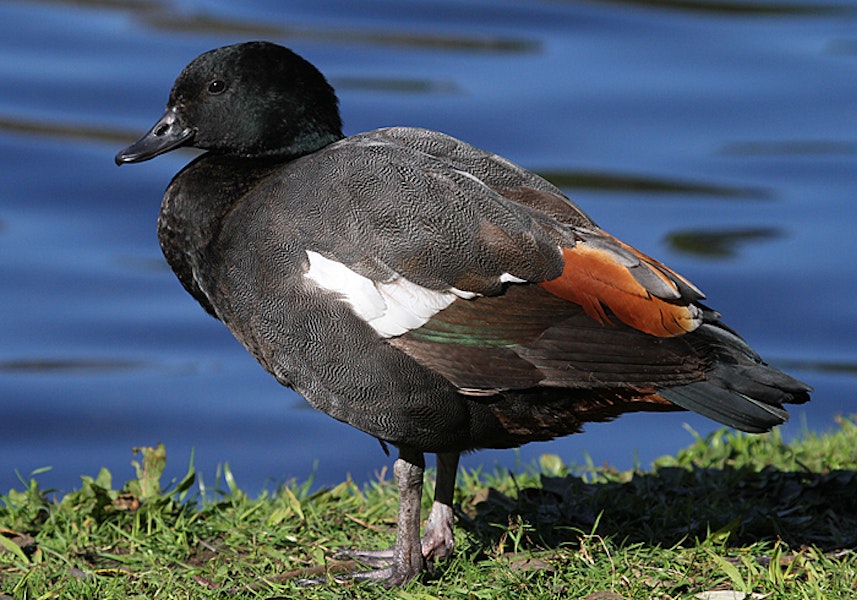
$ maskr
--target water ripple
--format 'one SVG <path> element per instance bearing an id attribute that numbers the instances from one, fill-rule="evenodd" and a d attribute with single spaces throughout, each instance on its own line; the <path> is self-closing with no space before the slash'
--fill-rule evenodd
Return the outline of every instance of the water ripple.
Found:
<path id="1" fill-rule="evenodd" d="M 112 144 L 121 144 L 139 137 L 140 132 L 125 131 L 117 129 L 65 123 L 53 123 L 42 121 L 37 121 L 9 115 L 0 115 L 0 130 L 14 133 L 86 140 L 108 142 Z"/>
<path id="2" fill-rule="evenodd" d="M 845 4 L 813 2 L 784 2 L 748 0 L 600 0 L 609 4 L 627 4 L 658 9 L 664 9 L 692 13 L 710 13 L 718 15 L 725 15 L 746 16 L 750 15 L 769 16 L 793 16 L 797 17 L 816 16 L 847 15 L 854 14 L 855 10 L 853 5 Z"/>
<path id="3" fill-rule="evenodd" d="M 772 227 L 758 227 L 754 228 L 720 229 L 695 229 L 678 231 L 667 235 L 667 243 L 676 251 L 704 258 L 713 259 L 733 258 L 737 255 L 739 247 L 750 242 L 770 241 L 779 238 L 784 235 L 780 229 Z"/>
<path id="4" fill-rule="evenodd" d="M 94 359 L 39 358 L 37 359 L 16 359 L 0 361 L 0 373 L 60 373 L 77 372 L 86 373 L 99 372 L 106 373 L 111 372 L 146 368 L 150 366 L 146 361 L 92 358 Z"/>
<path id="5" fill-rule="evenodd" d="M 609 191 L 628 191 L 665 194 L 708 196 L 735 199 L 765 199 L 771 195 L 768 191 L 760 188 L 727 186 L 722 184 L 704 183 L 682 180 L 669 179 L 664 177 L 611 172 L 576 171 L 539 170 L 539 175 L 561 188 L 567 188 Z"/>
<path id="6" fill-rule="evenodd" d="M 533 39 L 486 35 L 482 36 L 420 31 L 357 31 L 349 29 L 302 27 L 298 28 L 246 21 L 230 20 L 203 14 L 179 15 L 172 13 L 154 13 L 147 11 L 144 16 L 147 25 L 159 30 L 186 33 L 228 34 L 264 38 L 293 39 L 303 38 L 319 41 L 356 42 L 399 47 L 440 48 L 474 52 L 526 53 L 538 51 L 542 44 Z"/>

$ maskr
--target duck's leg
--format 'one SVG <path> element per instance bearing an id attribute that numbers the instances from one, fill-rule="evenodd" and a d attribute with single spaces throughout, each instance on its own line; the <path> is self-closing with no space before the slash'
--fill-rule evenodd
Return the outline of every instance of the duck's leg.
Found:
<path id="1" fill-rule="evenodd" d="M 437 476 L 434 501 L 426 525 L 424 534 L 421 540 L 422 555 L 430 566 L 435 561 L 450 556 L 454 549 L 453 524 L 453 497 L 459 459 L 460 454 L 456 453 L 445 453 L 437 455 Z"/>
<path id="2" fill-rule="evenodd" d="M 394 464 L 394 472 L 399 494 L 396 543 L 390 550 L 376 553 L 362 551 L 351 551 L 346 554 L 367 563 L 387 564 L 386 568 L 353 574 L 355 579 L 379 581 L 391 586 L 403 585 L 421 573 L 425 568 L 425 564 L 420 537 L 420 514 L 424 467 L 424 458 L 422 453 L 404 449 L 400 449 L 399 457 Z"/>
<path id="3" fill-rule="evenodd" d="M 421 453 L 416 466 L 409 454 L 407 458 L 402 453 L 393 467 L 399 490 L 399 508 L 396 546 L 382 550 L 346 550 L 339 552 L 338 556 L 355 559 L 378 570 L 354 574 L 356 579 L 383 580 L 392 585 L 401 573 L 408 573 L 408 565 L 419 564 L 419 569 L 414 571 L 412 566 L 409 576 L 400 583 L 411 579 L 428 566 L 432 567 L 435 561 L 447 558 L 454 551 L 453 516 L 453 497 L 460 453 L 437 454 L 437 467 L 438 471 L 433 505 L 427 521 L 424 534 L 419 542 L 422 559 L 418 561 L 412 554 L 411 540 L 419 537 L 419 513 L 421 498 L 423 459 Z M 413 510 L 406 505 L 413 503 Z"/>

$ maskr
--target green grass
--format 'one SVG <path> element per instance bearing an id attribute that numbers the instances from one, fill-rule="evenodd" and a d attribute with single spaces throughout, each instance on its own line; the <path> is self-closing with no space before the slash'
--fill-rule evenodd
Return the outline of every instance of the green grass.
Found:
<path id="1" fill-rule="evenodd" d="M 83 477 L 80 489 L 60 497 L 40 490 L 36 473 L 23 489 L 0 496 L 0 598 L 136 599 L 141 598 L 353 598 L 452 599 L 585 598 L 605 600 L 624 598 L 724 598 L 715 592 L 735 591 L 731 598 L 853 598 L 857 584 L 857 419 L 839 419 L 837 429 L 825 435 L 808 434 L 788 445 L 775 433 L 754 437 L 723 430 L 696 442 L 673 457 L 659 458 L 650 470 L 622 472 L 607 468 L 570 468 L 554 455 L 543 455 L 539 465 L 519 474 L 461 472 L 457 492 L 456 554 L 433 574 L 398 591 L 366 584 L 330 582 L 307 588 L 297 586 L 300 576 L 330 577 L 330 572 L 354 567 L 330 559 L 337 547 L 385 547 L 391 545 L 397 501 L 393 484 L 387 477 L 360 487 L 351 481 L 320 490 L 296 482 L 254 499 L 240 491 L 226 467 L 215 490 L 201 489 L 192 471 L 165 491 L 159 483 L 166 456 L 163 447 L 141 449 L 136 478 L 116 490 L 106 469 L 95 478 Z M 428 484 L 424 503 L 428 509 L 431 488 Z"/>

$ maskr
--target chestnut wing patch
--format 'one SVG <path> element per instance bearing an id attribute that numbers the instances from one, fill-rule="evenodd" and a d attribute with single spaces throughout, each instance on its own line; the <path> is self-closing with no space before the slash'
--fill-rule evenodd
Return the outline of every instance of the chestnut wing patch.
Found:
<path id="1" fill-rule="evenodd" d="M 602 324 L 613 325 L 608 309 L 620 322 L 656 337 L 670 337 L 684 334 L 694 330 L 702 324 L 702 310 L 694 301 L 704 298 L 703 294 L 686 279 L 661 263 L 600 230 L 590 235 L 580 231 L 581 239 L 576 245 L 561 248 L 565 266 L 562 275 L 554 279 L 540 283 L 541 287 L 555 295 L 580 305 L 591 318 Z"/>

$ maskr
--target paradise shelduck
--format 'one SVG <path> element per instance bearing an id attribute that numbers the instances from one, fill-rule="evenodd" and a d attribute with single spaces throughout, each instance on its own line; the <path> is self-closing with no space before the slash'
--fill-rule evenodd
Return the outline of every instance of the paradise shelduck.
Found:
<path id="1" fill-rule="evenodd" d="M 747 344 L 702 303 L 703 293 L 681 275 L 602 230 L 554 185 L 505 159 L 437 131 L 394 126 L 344 138 L 335 92 L 315 67 L 289 49 L 267 42 L 247 42 L 208 51 L 191 62 L 175 80 L 164 115 L 144 137 L 116 155 L 117 164 L 143 161 L 185 145 L 207 150 L 176 175 L 165 192 L 157 230 L 163 253 L 183 286 L 212 315 L 221 321 L 276 380 L 302 394 L 312 406 L 399 449 L 394 471 L 400 492 L 396 544 L 387 551 L 351 551 L 350 555 L 378 568 L 354 576 L 401 585 L 453 551 L 453 493 L 459 454 L 481 448 L 504 448 L 579 432 L 585 422 L 604 421 L 629 411 L 689 409 L 745 432 L 764 432 L 789 418 L 782 404 L 808 401 L 809 386 L 765 364 Z M 438 454 L 436 495 L 421 538 L 420 503 L 426 452 Z"/>

